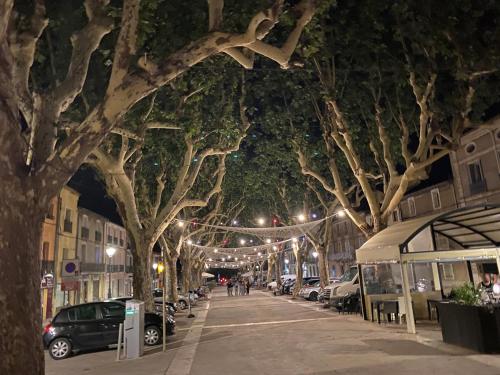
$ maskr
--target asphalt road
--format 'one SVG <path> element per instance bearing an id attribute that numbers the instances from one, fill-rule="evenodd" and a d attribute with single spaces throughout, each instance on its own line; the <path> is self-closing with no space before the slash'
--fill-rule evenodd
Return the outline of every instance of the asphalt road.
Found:
<path id="1" fill-rule="evenodd" d="M 386 327 L 364 321 L 358 316 L 345 316 L 322 309 L 316 304 L 301 300 L 293 301 L 287 296 L 274 297 L 268 293 L 251 290 L 250 296 L 226 297 L 224 288 L 217 288 L 208 302 L 202 303 L 194 311 L 196 318 L 188 319 L 184 314 L 177 317 L 179 332 L 169 339 L 168 350 L 163 354 L 158 348 L 148 352 L 142 359 L 114 362 L 114 350 L 79 354 L 63 361 L 53 361 L 47 356 L 46 368 L 49 375 L 114 374 L 211 375 L 234 374 L 242 375 L 287 374 L 314 374 L 318 375 L 341 374 L 440 374 L 467 374 L 500 375 L 500 356 L 479 355 L 463 349 L 430 340 L 424 342 L 417 336 L 405 334 L 404 327 Z"/>

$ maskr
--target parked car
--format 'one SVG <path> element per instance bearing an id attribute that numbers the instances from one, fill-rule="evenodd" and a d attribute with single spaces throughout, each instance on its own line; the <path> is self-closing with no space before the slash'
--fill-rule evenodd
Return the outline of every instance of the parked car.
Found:
<path id="1" fill-rule="evenodd" d="M 177 306 L 182 310 L 186 309 L 188 306 L 188 297 L 184 296 L 184 295 L 179 293 L 178 296 Z M 153 294 L 155 302 L 155 303 L 160 304 L 160 307 L 163 300 L 162 298 L 163 294 L 163 289 L 158 288 L 153 291 Z M 195 306 L 197 303 L 198 298 L 199 297 L 195 296 L 195 293 L 191 293 L 189 294 L 190 298 L 191 306 Z"/>
<path id="2" fill-rule="evenodd" d="M 330 304 L 330 300 L 334 300 L 337 296 L 343 296 L 349 294 L 355 294 L 359 288 L 359 279 L 358 270 L 357 266 L 352 266 L 342 275 L 339 281 L 325 288 L 325 293 L 324 298 L 325 304 Z"/>
<path id="3" fill-rule="evenodd" d="M 43 330 L 43 342 L 51 357 L 57 360 L 67 358 L 75 350 L 102 348 L 118 343 L 119 326 L 125 319 L 125 303 L 117 301 L 88 303 L 62 308 Z M 160 343 L 162 332 L 162 319 L 157 313 L 145 313 L 144 320 L 144 344 L 151 346 Z M 171 318 L 167 318 L 167 334 L 172 335 L 175 329 L 175 321 Z"/>
<path id="4" fill-rule="evenodd" d="M 311 301 L 316 301 L 318 297 L 321 288 L 320 285 L 320 281 L 318 280 L 311 280 L 313 281 L 308 281 L 299 292 L 299 296 Z"/>
<path id="5" fill-rule="evenodd" d="M 167 314 L 172 316 L 173 317 L 177 311 L 177 308 L 176 303 L 167 301 L 166 306 Z M 119 301 L 125 303 L 129 300 L 133 299 L 133 297 L 131 296 L 128 296 L 124 297 L 116 297 L 109 299 L 105 300 L 106 302 L 113 301 Z M 154 301 L 155 305 L 155 311 L 160 314 L 163 314 L 162 303 L 164 301 L 155 299 Z"/>

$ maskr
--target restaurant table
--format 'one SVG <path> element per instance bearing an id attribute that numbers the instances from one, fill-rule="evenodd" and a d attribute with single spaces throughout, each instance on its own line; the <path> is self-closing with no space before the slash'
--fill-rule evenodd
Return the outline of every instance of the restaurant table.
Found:
<path id="1" fill-rule="evenodd" d="M 397 318 L 399 315 L 399 300 L 371 300 L 371 305 L 372 323 L 374 320 L 374 307 L 377 312 L 377 320 L 378 324 L 381 324 L 381 320 L 380 318 L 382 311 L 387 317 L 387 321 L 391 323 L 391 314 L 395 314 Z"/>

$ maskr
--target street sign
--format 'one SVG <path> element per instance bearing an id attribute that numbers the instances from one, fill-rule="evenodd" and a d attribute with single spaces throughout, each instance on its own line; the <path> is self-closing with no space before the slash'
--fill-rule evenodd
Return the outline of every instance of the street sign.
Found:
<path id="1" fill-rule="evenodd" d="M 53 288 L 54 286 L 54 279 L 53 275 L 49 274 L 45 275 L 44 275 L 41 280 L 41 289 Z"/>
<path id="2" fill-rule="evenodd" d="M 75 280 L 67 280 L 63 279 L 61 285 L 61 291 L 75 291 L 79 290 L 80 286 L 80 285 L 79 281 Z"/>
<path id="3" fill-rule="evenodd" d="M 77 259 L 73 259 L 69 260 L 67 259 L 62 261 L 62 265 L 61 276 L 64 277 L 73 277 L 78 275 L 80 270 L 80 261 Z"/>

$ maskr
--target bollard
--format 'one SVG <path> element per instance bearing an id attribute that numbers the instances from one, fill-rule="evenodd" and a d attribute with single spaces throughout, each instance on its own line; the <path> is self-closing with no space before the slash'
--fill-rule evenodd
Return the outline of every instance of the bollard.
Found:
<path id="1" fill-rule="evenodd" d="M 118 343 L 117 348 L 116 361 L 119 361 L 121 356 L 121 350 L 123 335 L 122 336 L 123 330 L 123 323 L 121 323 L 120 322 L 119 327 Z"/>

